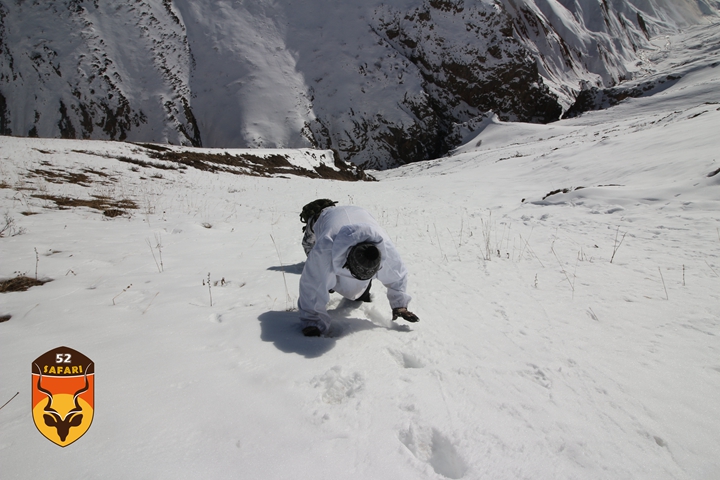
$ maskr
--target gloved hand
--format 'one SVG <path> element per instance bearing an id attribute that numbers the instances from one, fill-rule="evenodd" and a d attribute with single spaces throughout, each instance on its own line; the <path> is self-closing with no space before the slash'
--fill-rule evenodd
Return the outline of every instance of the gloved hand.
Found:
<path id="1" fill-rule="evenodd" d="M 414 323 L 419 321 L 419 318 L 413 313 L 409 311 L 404 307 L 399 307 L 392 310 L 393 316 L 392 321 L 396 320 L 398 317 L 402 317 L 406 321 Z"/>

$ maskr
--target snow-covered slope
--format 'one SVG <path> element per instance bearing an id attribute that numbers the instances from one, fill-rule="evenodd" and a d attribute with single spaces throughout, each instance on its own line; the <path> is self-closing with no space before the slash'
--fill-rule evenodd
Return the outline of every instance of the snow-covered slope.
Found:
<path id="1" fill-rule="evenodd" d="M 702 30 L 695 34 L 691 34 L 680 37 L 663 36 L 654 38 L 652 42 L 654 48 L 641 52 L 641 61 L 637 64 L 643 71 L 637 78 L 609 88 L 601 88 L 585 83 L 575 102 L 565 114 L 566 118 L 575 117 L 587 111 L 601 109 L 616 105 L 626 99 L 654 95 L 662 92 L 696 70 L 705 68 L 709 65 L 720 65 L 720 28 L 715 28 L 713 33 Z M 688 51 L 694 52 L 693 57 L 679 62 L 670 54 L 671 50 Z M 672 44 L 679 41 L 678 45 Z"/>
<path id="2" fill-rule="evenodd" d="M 718 150 L 720 70 L 708 55 L 701 66 L 680 37 L 669 37 L 668 63 L 695 62 L 696 68 L 655 96 L 627 99 L 615 107 L 547 125 L 510 123 L 489 116 L 482 131 L 449 157 L 377 172 L 378 182 L 340 182 L 299 177 L 267 178 L 196 169 L 174 170 L 122 162 L 113 155 L 147 155 L 126 144 L 0 137 L 0 280 L 22 274 L 52 281 L 24 292 L 0 293 L 0 406 L 0 441 L 2 479 L 65 478 L 466 479 L 717 479 L 720 473 L 719 357 L 717 339 L 720 334 L 720 160 Z M 373 303 L 358 305 L 332 296 L 333 337 L 303 338 L 294 308 L 304 259 L 298 214 L 303 204 L 316 198 L 330 198 L 369 209 L 391 235 L 410 271 L 411 309 L 422 319 L 416 324 L 392 323 L 382 286 L 373 285 Z M 62 449 L 43 438 L 33 425 L 30 409 L 31 361 L 61 344 L 76 349 L 95 361 L 96 409 L 92 427 L 76 442 Z M 120 215 L 103 215 L 99 202 L 115 203 Z M 716 33 L 710 29 L 688 32 L 710 43 Z M 299 161 L 310 151 L 286 153 Z"/>
<path id="3" fill-rule="evenodd" d="M 403 0 L 365 2 L 361 5 L 318 0 L 312 2 L 203 0 L 110 2 L 67 0 L 14 2 L 0 0 L 0 133 L 8 135 L 146 141 L 210 147 L 314 147 L 336 150 L 342 159 L 381 168 L 443 155 L 473 129 L 490 109 L 503 120 L 545 122 L 555 120 L 573 103 L 582 81 L 594 87 L 609 87 L 639 71 L 638 56 L 652 35 L 671 33 L 688 25 L 718 20 L 718 0 L 614 0 Z"/>

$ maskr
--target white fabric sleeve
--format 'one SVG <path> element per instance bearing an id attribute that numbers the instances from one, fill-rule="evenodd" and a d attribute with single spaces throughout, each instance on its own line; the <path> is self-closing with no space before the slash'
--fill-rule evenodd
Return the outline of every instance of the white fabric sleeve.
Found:
<path id="1" fill-rule="evenodd" d="M 332 248 L 332 241 L 328 238 L 322 238 L 310 252 L 305 264 L 300 280 L 298 304 L 301 320 L 308 322 L 318 322 L 322 323 L 321 331 L 327 329 L 330 324 L 330 318 L 327 312 L 327 304 L 329 300 L 329 290 L 335 286 L 336 279 L 332 269 L 331 256 L 328 250 Z"/>
<path id="2" fill-rule="evenodd" d="M 385 259 L 383 260 L 382 267 L 378 272 L 376 276 L 383 284 L 387 289 L 387 296 L 392 309 L 400 307 L 407 307 L 412 297 L 406 293 L 408 272 L 402 260 L 393 243 L 386 237 L 383 242 L 385 245 Z"/>

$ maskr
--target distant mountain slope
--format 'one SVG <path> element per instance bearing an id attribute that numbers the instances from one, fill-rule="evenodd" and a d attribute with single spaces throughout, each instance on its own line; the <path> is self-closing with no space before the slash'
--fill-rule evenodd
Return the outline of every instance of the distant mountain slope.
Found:
<path id="1" fill-rule="evenodd" d="M 718 0 L 396 0 L 353 5 L 321 0 L 310 2 L 273 1 L 185 0 L 102 2 L 96 0 L 0 1 L 0 134 L 7 135 L 147 141 L 211 147 L 316 147 L 335 150 L 342 159 L 378 169 L 442 155 L 468 135 L 491 109 L 501 119 L 544 123 L 555 120 L 574 102 L 581 84 L 609 88 L 640 70 L 637 50 L 646 46 L 649 37 L 689 25 L 718 19 Z"/>
<path id="2" fill-rule="evenodd" d="M 191 94 L 189 83 L 192 60 L 184 27 L 173 13 L 168 2 L 111 2 L 69 0 L 65 1 L 1 2 L 0 7 L 0 87 L 4 109 L 3 134 L 69 138 L 128 139 L 155 139 L 177 143 L 200 144 L 200 134 L 190 108 Z"/>

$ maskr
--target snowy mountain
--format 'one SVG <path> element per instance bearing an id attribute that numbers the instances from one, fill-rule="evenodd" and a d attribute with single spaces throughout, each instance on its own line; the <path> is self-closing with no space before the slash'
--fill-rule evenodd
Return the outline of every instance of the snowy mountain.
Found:
<path id="1" fill-rule="evenodd" d="M 720 127 L 720 29 L 709 26 L 655 39 L 646 61 L 659 79 L 687 66 L 682 78 L 647 96 L 629 97 L 613 107 L 546 124 L 510 122 L 488 115 L 474 136 L 448 156 L 373 173 L 374 182 L 343 182 L 298 175 L 300 171 L 333 169 L 332 152 L 302 149 L 249 151 L 83 140 L 0 137 L 0 462 L 2 479 L 162 479 L 599 480 L 720 479 L 720 355 L 720 159 L 717 146 Z M 331 336 L 304 338 L 295 309 L 304 262 L 299 215 L 302 205 L 319 197 L 367 208 L 390 235 L 409 271 L 410 309 L 420 317 L 420 323 L 393 322 L 383 286 L 374 281 L 371 304 L 330 297 Z M 63 449 L 44 438 L 32 422 L 32 360 L 59 346 L 74 348 L 94 361 L 96 379 L 93 423 L 85 435 Z M 73 407 L 72 395 L 65 394 L 65 412 Z"/>
<path id="2" fill-rule="evenodd" d="M 21 1 L 0 0 L 0 135 L 143 141 L 210 147 L 311 147 L 335 150 L 341 159 L 377 169 L 440 156 L 461 143 L 492 112 L 503 120 L 547 123 L 558 119 L 574 102 L 579 90 L 609 88 L 644 73 L 643 53 L 650 37 L 676 32 L 689 25 L 717 21 L 719 0 L 402 0 L 365 2 L 361 5 L 318 0 L 312 2 L 216 0 L 110 1 L 87 0 Z"/>

